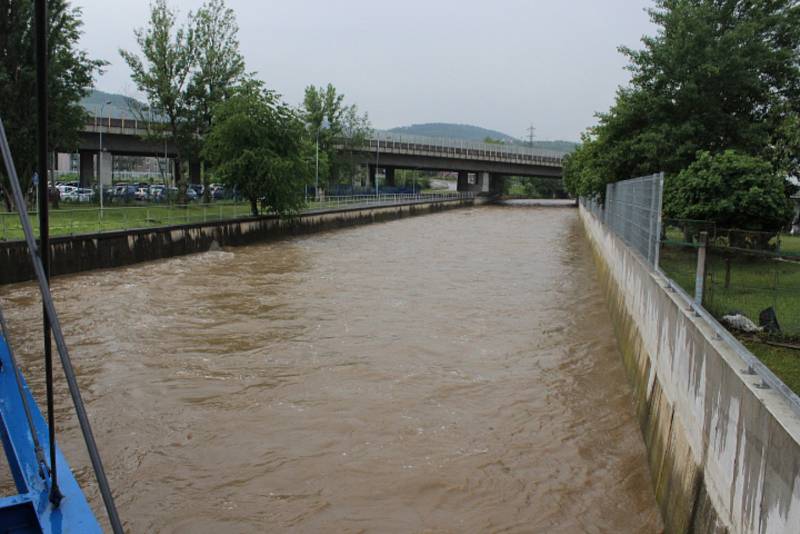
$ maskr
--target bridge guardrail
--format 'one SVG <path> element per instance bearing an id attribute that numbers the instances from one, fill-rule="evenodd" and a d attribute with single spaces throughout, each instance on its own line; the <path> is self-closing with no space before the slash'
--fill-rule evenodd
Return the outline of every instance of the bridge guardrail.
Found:
<path id="1" fill-rule="evenodd" d="M 379 132 L 365 142 L 367 150 L 427 153 L 459 158 L 475 158 L 504 161 L 510 161 L 560 167 L 565 153 L 511 144 L 497 144 L 469 141 L 460 139 L 442 138 Z M 86 125 L 87 131 L 110 133 L 118 133 L 123 130 L 128 130 L 140 135 L 150 131 L 150 125 L 155 121 L 142 121 L 135 118 L 120 118 L 91 116 Z"/>

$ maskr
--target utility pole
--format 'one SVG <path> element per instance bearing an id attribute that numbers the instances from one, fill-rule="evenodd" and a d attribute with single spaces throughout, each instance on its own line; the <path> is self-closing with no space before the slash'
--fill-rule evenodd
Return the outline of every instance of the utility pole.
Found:
<path id="1" fill-rule="evenodd" d="M 532 123 L 526 131 L 528 132 L 529 144 L 530 147 L 533 147 L 533 141 L 535 137 L 535 133 L 536 129 Z"/>

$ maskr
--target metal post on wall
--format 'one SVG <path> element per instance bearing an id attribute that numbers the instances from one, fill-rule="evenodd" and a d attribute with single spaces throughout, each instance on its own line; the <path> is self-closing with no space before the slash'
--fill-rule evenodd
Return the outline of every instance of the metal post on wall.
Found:
<path id="1" fill-rule="evenodd" d="M 705 286 L 706 268 L 707 249 L 708 241 L 708 233 L 705 231 L 701 231 L 699 237 L 699 244 L 697 260 L 694 301 L 698 306 L 702 306 L 704 299 Z"/>

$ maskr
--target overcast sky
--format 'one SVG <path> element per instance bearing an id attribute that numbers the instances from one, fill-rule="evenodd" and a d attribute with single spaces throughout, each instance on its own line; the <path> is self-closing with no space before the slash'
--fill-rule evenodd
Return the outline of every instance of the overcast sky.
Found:
<path id="1" fill-rule="evenodd" d="M 581 131 L 594 122 L 594 112 L 606 110 L 612 104 L 616 87 L 628 81 L 624 58 L 616 50 L 620 44 L 638 47 L 641 36 L 654 31 L 644 10 L 653 3 L 647 0 L 407 0 L 389 2 L 376 0 L 227 0 L 239 19 L 241 48 L 249 68 L 293 105 L 301 103 L 304 86 L 332 82 L 348 100 L 369 113 L 374 128 L 383 128 L 428 122 L 452 122 L 478 125 L 523 138 L 530 123 L 535 125 L 537 139 L 577 140 Z M 84 32 L 82 44 L 92 55 L 112 63 L 97 83 L 97 89 L 137 96 L 129 71 L 117 52 L 118 48 L 136 50 L 133 29 L 145 25 L 149 7 L 143 0 L 72 0 L 83 8 Z M 182 22 L 189 10 L 196 10 L 203 0 L 171 0 L 171 5 L 179 10 Z"/>

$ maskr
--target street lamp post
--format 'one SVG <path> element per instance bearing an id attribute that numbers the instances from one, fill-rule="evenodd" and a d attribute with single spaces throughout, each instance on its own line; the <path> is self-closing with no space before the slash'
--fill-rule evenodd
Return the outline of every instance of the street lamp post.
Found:
<path id="1" fill-rule="evenodd" d="M 327 118 L 323 118 L 319 128 L 317 129 L 316 136 L 316 149 L 315 168 L 316 166 L 315 175 L 315 199 L 318 203 L 320 199 L 319 194 L 319 138 L 321 130 L 329 128 L 330 124 Z"/>
<path id="2" fill-rule="evenodd" d="M 103 164 L 103 128 L 102 126 L 103 112 L 106 105 L 111 105 L 112 101 L 106 101 L 101 105 L 100 112 L 101 126 L 99 130 L 99 144 L 98 167 L 98 180 L 99 184 L 100 206 L 100 216 L 102 219 L 103 211 L 103 184 L 102 180 Z"/>
<path id="3" fill-rule="evenodd" d="M 380 134 L 376 135 L 377 140 L 376 153 L 376 157 L 375 180 L 375 186 L 376 200 L 378 199 L 379 193 L 379 178 L 378 171 L 379 173 L 380 155 Z"/>

